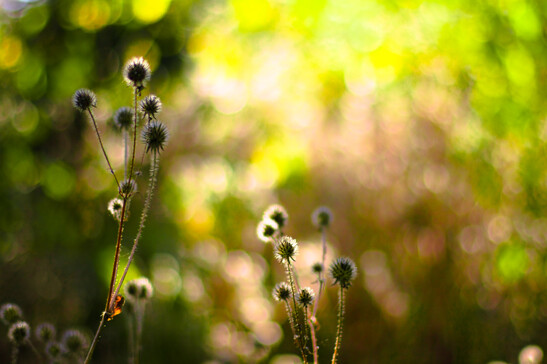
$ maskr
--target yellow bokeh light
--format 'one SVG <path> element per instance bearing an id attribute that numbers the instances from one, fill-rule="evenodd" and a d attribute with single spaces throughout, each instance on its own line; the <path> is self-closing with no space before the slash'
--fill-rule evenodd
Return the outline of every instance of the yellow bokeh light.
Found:
<path id="1" fill-rule="evenodd" d="M 163 17 L 166 13 L 170 5 L 171 0 L 133 0 L 132 4 L 133 12 L 134 16 L 139 20 L 144 23 L 153 23 L 157 21 Z"/>
<path id="2" fill-rule="evenodd" d="M 22 44 L 19 38 L 7 35 L 0 42 L 0 68 L 7 69 L 14 67 L 18 64 L 22 54 L 23 49 Z"/>
<path id="3" fill-rule="evenodd" d="M 100 0 L 87 0 L 89 1 L 78 2 L 74 3 L 70 12 L 70 16 L 73 22 L 80 27 L 87 30 L 92 31 L 100 29 L 106 25 L 107 25 L 110 15 L 110 6 L 107 2 Z"/>

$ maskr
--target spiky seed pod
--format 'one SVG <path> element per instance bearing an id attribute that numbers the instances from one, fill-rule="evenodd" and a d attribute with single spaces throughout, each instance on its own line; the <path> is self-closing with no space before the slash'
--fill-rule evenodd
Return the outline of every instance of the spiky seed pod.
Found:
<path id="1" fill-rule="evenodd" d="M 269 218 L 265 218 L 258 224 L 257 229 L 257 235 L 260 240 L 266 243 L 272 242 L 275 234 L 278 230 L 279 226 L 276 221 Z"/>
<path id="2" fill-rule="evenodd" d="M 129 60 L 126 64 L 123 71 L 123 75 L 126 82 L 129 86 L 133 87 L 137 87 L 141 88 L 150 80 L 151 74 L 149 63 L 145 59 L 141 57 L 136 57 Z"/>
<path id="3" fill-rule="evenodd" d="M 46 354 L 50 359 L 54 359 L 59 358 L 62 352 L 62 345 L 57 342 L 51 341 L 46 345 L 45 350 Z"/>
<path id="4" fill-rule="evenodd" d="M 55 326 L 49 323 L 43 323 L 39 325 L 38 325 L 35 330 L 35 335 L 38 340 L 44 343 L 47 343 L 55 339 L 56 333 L 56 331 Z"/>
<path id="5" fill-rule="evenodd" d="M 21 321 L 23 317 L 22 311 L 18 305 L 10 303 L 6 303 L 0 307 L 0 318 L 4 324 L 9 325 L 13 324 L 18 321 Z"/>
<path id="6" fill-rule="evenodd" d="M 268 218 L 274 220 L 279 225 L 279 229 L 283 228 L 287 223 L 288 221 L 288 215 L 286 211 L 283 206 L 276 204 L 269 206 L 264 213 L 263 218 L 264 219 Z"/>
<path id="7" fill-rule="evenodd" d="M 277 284 L 274 288 L 272 293 L 273 297 L 276 301 L 287 301 L 291 296 L 291 290 L 290 286 L 286 283 L 282 282 Z"/>
<path id="8" fill-rule="evenodd" d="M 80 331 L 76 330 L 68 330 L 64 332 L 61 342 L 64 351 L 71 353 L 78 353 L 86 349 L 89 344 L 88 340 Z"/>
<path id="9" fill-rule="evenodd" d="M 328 207 L 322 206 L 318 208 L 312 213 L 312 222 L 314 226 L 315 226 L 319 229 L 325 227 L 325 228 L 329 226 L 333 219 L 333 215 L 331 211 Z"/>
<path id="10" fill-rule="evenodd" d="M 152 121 L 144 126 L 142 133 L 142 139 L 146 146 L 146 152 L 151 150 L 157 152 L 163 149 L 167 141 L 169 135 L 166 126 L 162 123 L 158 121 Z"/>
<path id="11" fill-rule="evenodd" d="M 96 107 L 96 96 L 93 91 L 86 89 L 78 89 L 74 94 L 72 99 L 73 105 L 75 108 L 83 112 L 91 108 L 92 107 Z"/>
<path id="12" fill-rule="evenodd" d="M 305 287 L 300 290 L 297 294 L 296 301 L 303 307 L 309 307 L 313 302 L 315 298 L 315 294 L 313 290 L 309 287 Z"/>
<path id="13" fill-rule="evenodd" d="M 281 262 L 290 263 L 291 260 L 294 261 L 296 256 L 298 253 L 298 245 L 295 239 L 287 236 L 283 236 L 275 246 L 275 257 Z"/>
<path id="14" fill-rule="evenodd" d="M 153 287 L 150 281 L 144 277 L 140 277 L 142 278 L 135 279 L 128 282 L 125 286 L 125 293 L 129 300 L 136 300 L 140 299 L 147 300 L 151 298 L 153 294 Z"/>
<path id="15" fill-rule="evenodd" d="M 136 182 L 132 179 L 128 179 L 130 180 L 124 180 L 120 185 L 120 191 L 119 191 L 122 196 L 124 196 L 128 197 L 134 194 L 137 190 L 137 186 Z"/>
<path id="16" fill-rule="evenodd" d="M 160 98 L 154 95 L 147 95 L 140 103 L 140 109 L 141 111 L 144 115 L 149 117 L 155 119 L 156 114 L 158 114 L 162 109 L 162 104 Z"/>
<path id="17" fill-rule="evenodd" d="M 17 345 L 21 345 L 22 344 L 29 339 L 30 335 L 30 328 L 27 322 L 19 321 L 11 325 L 8 331 L 8 337 L 11 342 Z"/>
<path id="18" fill-rule="evenodd" d="M 355 264 L 350 258 L 344 257 L 340 257 L 331 263 L 329 270 L 330 275 L 334 281 L 334 284 L 339 284 L 342 288 L 346 289 L 350 287 L 352 283 L 352 281 L 355 277 L 357 273 L 357 269 Z"/>
<path id="19" fill-rule="evenodd" d="M 120 129 L 125 130 L 123 129 L 127 130 L 132 126 L 133 120 L 133 112 L 131 108 L 127 107 L 120 107 L 116 112 L 114 115 L 114 122 L 116 126 Z"/>
<path id="20" fill-rule="evenodd" d="M 110 201 L 108 205 L 108 210 L 115 219 L 119 221 L 121 217 L 121 213 L 123 206 L 123 202 L 120 198 L 115 198 L 111 200 Z M 126 219 L 124 216 L 124 220 Z"/>
<path id="21" fill-rule="evenodd" d="M 321 262 L 317 262 L 312 265 L 312 272 L 316 274 L 319 274 L 323 272 L 324 268 L 322 263 Z"/>

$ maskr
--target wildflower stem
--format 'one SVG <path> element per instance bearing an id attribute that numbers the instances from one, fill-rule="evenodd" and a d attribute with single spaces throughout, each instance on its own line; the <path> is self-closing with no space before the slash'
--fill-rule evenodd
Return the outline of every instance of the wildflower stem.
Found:
<path id="1" fill-rule="evenodd" d="M 342 338 L 342 331 L 344 311 L 344 305 L 345 297 L 344 293 L 345 289 L 341 285 L 340 289 L 339 298 L 338 321 L 336 338 L 334 350 L 332 361 L 332 364 L 336 364 L 337 362 L 338 354 L 340 349 Z"/>
<path id="2" fill-rule="evenodd" d="M 307 319 L 310 330 L 313 349 L 313 356 L 314 364 L 318 364 L 318 352 L 317 341 L 315 333 L 315 326 L 314 324 L 315 316 L 311 316 Z"/>
<path id="3" fill-rule="evenodd" d="M 119 224 L 115 254 L 112 273 L 106 305 L 105 312 L 112 312 L 111 308 L 115 299 L 117 292 L 113 296 L 113 291 L 116 281 L 119 262 L 120 256 L 121 245 L 123 233 L 123 228 L 128 199 L 125 195 L 123 198 L 122 207 Z"/>
<path id="4" fill-rule="evenodd" d="M 15 344 L 14 343 L 11 355 L 11 364 L 15 364 L 17 363 L 17 359 L 19 350 L 19 345 Z"/>
<path id="5" fill-rule="evenodd" d="M 124 128 L 123 132 L 124 146 L 124 180 L 128 179 L 127 178 L 127 170 L 128 150 L 128 133 L 126 129 Z"/>
<path id="6" fill-rule="evenodd" d="M 286 264 L 286 269 L 288 277 L 290 287 L 292 292 L 293 310 L 293 320 L 295 324 L 295 331 L 296 333 L 295 338 L 295 342 L 299 350 L 300 350 L 303 361 L 304 364 L 307 364 L 307 356 L 305 352 L 303 343 L 302 342 L 302 336 L 303 334 L 300 325 L 299 321 L 298 308 L 296 301 L 296 292 L 295 283 L 292 272 L 292 267 L 291 263 L 287 259 Z"/>
<path id="7" fill-rule="evenodd" d="M 137 108 L 138 102 L 138 96 L 139 92 L 137 87 L 134 87 L 134 112 L 133 116 L 134 120 L 133 131 L 133 145 L 130 166 L 130 171 L 128 179 L 129 177 L 130 181 L 133 177 L 133 172 L 134 164 L 136 149 L 137 129 L 138 123 L 138 112 Z"/>
<path id="8" fill-rule="evenodd" d="M 100 333 L 103 327 L 104 324 L 105 326 L 106 310 L 101 316 L 101 320 L 93 340 L 89 348 L 87 355 L 85 359 L 84 364 L 88 364 L 90 361 L 99 338 Z"/>
<path id="9" fill-rule="evenodd" d="M 141 215 L 139 226 L 137 233 L 134 240 L 132 249 L 123 273 L 118 283 L 113 297 L 117 296 L 120 289 L 128 272 L 130 266 L 134 257 L 138 244 L 141 237 L 145 222 L 148 215 L 153 194 L 157 180 L 157 175 L 159 163 L 159 158 L 157 150 L 153 150 L 152 161 L 150 168 L 149 184 L 143 209 Z M 114 301 L 111 301 L 111 307 Z"/>
<path id="10" fill-rule="evenodd" d="M 313 349 L 314 363 L 317 364 L 318 360 L 317 343 L 315 335 L 315 325 L 317 322 L 317 317 L 316 317 L 318 305 L 324 287 L 325 279 L 325 275 L 324 271 L 326 255 L 326 232 L 325 227 L 321 226 L 322 253 L 322 258 L 321 265 L 322 269 L 318 275 L 319 287 L 317 297 L 314 301 L 314 304 L 311 316 L 309 319 L 309 322 L 311 333 Z"/>
<path id="11" fill-rule="evenodd" d="M 103 145 L 102 140 L 92 111 L 91 108 L 87 109 L 93 123 L 100 146 L 111 173 L 112 174 L 119 189 L 120 185 L 118 180 L 115 174 L 110 162 Z"/>
<path id="12" fill-rule="evenodd" d="M 138 299 L 137 301 L 136 306 L 136 342 L 135 357 L 134 364 L 138 364 L 141 348 L 142 334 L 143 318 L 144 316 L 145 302 L 142 302 L 142 306 Z"/>

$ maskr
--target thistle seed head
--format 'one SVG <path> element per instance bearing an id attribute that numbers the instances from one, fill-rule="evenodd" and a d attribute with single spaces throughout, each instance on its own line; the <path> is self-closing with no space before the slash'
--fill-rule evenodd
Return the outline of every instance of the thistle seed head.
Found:
<path id="1" fill-rule="evenodd" d="M 163 149 L 168 139 L 168 131 L 165 125 L 158 121 L 152 121 L 144 126 L 142 133 L 142 139 L 146 146 L 146 152 L 151 151 L 158 152 Z"/>
<path id="2" fill-rule="evenodd" d="M 17 345 L 21 345 L 22 344 L 29 339 L 30 335 L 30 328 L 27 322 L 19 321 L 11 325 L 8 331 L 8 337 L 11 342 Z"/>
<path id="3" fill-rule="evenodd" d="M 321 262 L 317 262 L 312 265 L 312 272 L 316 274 L 319 274 L 323 272 L 324 268 L 322 263 Z"/>
<path id="4" fill-rule="evenodd" d="M 121 217 L 121 213 L 123 206 L 123 202 L 120 198 L 115 198 L 111 200 L 110 201 L 108 205 L 108 210 L 115 219 L 119 221 Z M 125 216 L 124 219 L 125 221 Z"/>
<path id="5" fill-rule="evenodd" d="M 56 333 L 56 331 L 55 326 L 49 323 L 43 323 L 39 325 L 38 325 L 35 330 L 35 335 L 38 340 L 44 343 L 47 343 L 55 339 Z"/>
<path id="6" fill-rule="evenodd" d="M 150 80 L 151 74 L 149 63 L 145 59 L 141 57 L 136 57 L 129 60 L 126 64 L 123 71 L 123 75 L 126 82 L 129 86 L 141 88 Z"/>
<path id="7" fill-rule="evenodd" d="M 318 208 L 312 213 L 312 222 L 314 226 L 315 226 L 319 229 L 328 227 L 332 221 L 333 220 L 333 216 L 331 210 L 327 207 L 323 206 Z"/>
<path id="8" fill-rule="evenodd" d="M 286 211 L 283 206 L 276 204 L 269 206 L 264 213 L 263 218 L 264 219 L 268 218 L 274 220 L 279 225 L 279 229 L 282 229 L 286 224 L 288 220 L 288 215 Z"/>
<path id="9" fill-rule="evenodd" d="M 62 346 L 57 342 L 52 341 L 47 344 L 45 348 L 45 352 L 49 359 L 54 359 L 59 358 L 62 352 Z"/>
<path id="10" fill-rule="evenodd" d="M 144 98 L 140 103 L 140 109 L 142 113 L 152 119 L 155 119 L 156 114 L 158 114 L 162 109 L 162 104 L 160 98 L 154 95 L 149 95 Z"/>
<path id="11" fill-rule="evenodd" d="M 125 293 L 129 301 L 141 299 L 145 300 L 149 300 L 153 295 L 153 287 L 150 281 L 144 277 L 140 277 L 142 278 L 135 279 L 128 282 L 125 286 Z"/>
<path id="12" fill-rule="evenodd" d="M 290 286 L 286 283 L 282 282 L 277 284 L 274 288 L 272 293 L 273 297 L 276 301 L 287 301 L 291 296 L 291 290 Z"/>
<path id="13" fill-rule="evenodd" d="M 61 344 L 65 352 L 74 353 L 79 353 L 86 349 L 89 344 L 88 340 L 80 331 L 76 330 L 68 330 L 64 332 L 62 337 Z"/>
<path id="14" fill-rule="evenodd" d="M 115 125 L 120 129 L 125 130 L 131 129 L 130 128 L 133 122 L 133 112 L 131 108 L 127 107 L 120 107 L 116 112 L 114 116 L 114 121 Z"/>
<path id="15" fill-rule="evenodd" d="M 6 303 L 0 307 L 0 318 L 4 324 L 8 325 L 12 325 L 18 321 L 21 321 L 23 316 L 22 311 L 18 305 L 10 303 Z"/>
<path id="16" fill-rule="evenodd" d="M 257 229 L 257 235 L 260 240 L 266 243 L 273 241 L 275 233 L 279 230 L 279 225 L 273 220 L 269 218 L 265 218 L 258 224 Z"/>
<path id="17" fill-rule="evenodd" d="M 74 107 L 83 112 L 91 108 L 92 107 L 96 107 L 96 95 L 91 90 L 85 89 L 78 89 L 74 94 L 72 100 Z"/>
<path id="18" fill-rule="evenodd" d="M 300 290 L 297 294 L 296 301 L 303 307 L 309 307 L 313 302 L 315 298 L 315 294 L 313 290 L 309 287 L 305 287 Z"/>
<path id="19" fill-rule="evenodd" d="M 130 180 L 125 180 L 121 182 L 120 187 L 119 193 L 123 196 L 129 197 L 130 196 L 134 194 L 137 190 L 137 186 L 136 182 L 132 179 L 128 179 Z"/>
<path id="20" fill-rule="evenodd" d="M 357 269 L 355 263 L 349 258 L 345 257 L 341 257 L 332 262 L 329 269 L 330 275 L 334 281 L 334 284 L 339 284 L 341 287 L 346 289 L 350 287 L 352 283 L 352 281 L 355 277 L 357 273 Z"/>
<path id="21" fill-rule="evenodd" d="M 295 239 L 287 236 L 283 236 L 278 242 L 275 246 L 275 256 L 281 263 L 285 263 L 289 264 L 291 260 L 294 261 L 295 257 L 298 253 L 298 245 Z"/>

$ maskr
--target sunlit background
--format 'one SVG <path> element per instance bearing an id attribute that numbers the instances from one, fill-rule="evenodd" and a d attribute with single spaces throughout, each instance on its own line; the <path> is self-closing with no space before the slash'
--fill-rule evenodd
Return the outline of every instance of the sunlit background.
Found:
<path id="1" fill-rule="evenodd" d="M 160 119 L 168 125 L 171 139 L 161 159 L 158 191 L 130 277 L 149 276 L 156 291 L 145 318 L 142 363 L 226 363 L 298 363 L 284 308 L 273 301 L 270 289 L 283 278 L 283 269 L 273 258 L 271 246 L 261 242 L 254 234 L 262 213 L 272 202 L 284 205 L 291 217 L 286 232 L 302 244 L 297 264 L 303 282 L 313 283 L 310 267 L 320 256 L 320 236 L 311 223 L 310 213 L 320 205 L 330 206 L 335 219 L 328 233 L 329 261 L 342 254 L 357 262 L 358 276 L 348 295 L 341 363 L 485 363 L 496 360 L 517 363 L 520 350 L 531 343 L 547 350 L 547 81 L 546 2 L 539 0 L 390 0 L 207 0 L 82 0 L 30 1 L 0 0 L 0 301 L 20 304 L 31 327 L 48 320 L 61 330 L 78 327 L 91 336 L 97 325 L 108 288 L 117 224 L 107 213 L 106 205 L 117 194 L 89 122 L 71 106 L 71 94 L 82 86 L 98 93 L 97 119 L 114 166 L 120 168 L 124 160 L 121 136 L 112 127 L 112 115 L 119 107 L 131 104 L 131 90 L 122 82 L 121 67 L 132 55 L 148 58 L 154 74 L 144 94 L 155 93 L 165 105 Z M 127 362 L 127 325 L 123 313 L 107 326 L 94 356 L 97 363 Z M 330 362 L 336 327 L 336 289 L 329 286 L 318 307 L 320 362 Z M 0 332 L 0 361 L 8 361 L 10 351 L 3 325 Z M 143 199 L 138 195 L 132 204 L 133 218 L 139 214 Z M 127 225 L 126 236 L 135 235 L 137 218 Z M 32 361 L 32 351 L 22 350 L 21 359 Z M 129 239 L 122 260 L 129 254 Z"/>

